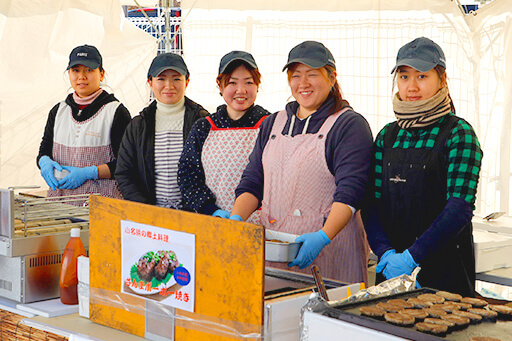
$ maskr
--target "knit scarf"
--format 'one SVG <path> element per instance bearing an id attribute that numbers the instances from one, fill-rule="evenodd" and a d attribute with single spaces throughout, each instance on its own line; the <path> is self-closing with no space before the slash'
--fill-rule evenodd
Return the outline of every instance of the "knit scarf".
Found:
<path id="1" fill-rule="evenodd" d="M 404 129 L 425 127 L 436 122 L 451 111 L 451 100 L 449 94 L 448 89 L 445 85 L 432 97 L 426 100 L 410 101 L 402 101 L 399 97 L 398 91 L 393 98 L 393 108 L 399 126 Z"/>

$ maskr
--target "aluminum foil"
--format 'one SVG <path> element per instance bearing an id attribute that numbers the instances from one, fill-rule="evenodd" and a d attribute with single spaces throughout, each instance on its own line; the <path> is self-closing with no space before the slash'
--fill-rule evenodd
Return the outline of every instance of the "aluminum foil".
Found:
<path id="1" fill-rule="evenodd" d="M 353 303 L 375 298 L 389 296 L 395 294 L 411 291 L 416 289 L 417 282 L 416 279 L 418 274 L 421 269 L 420 267 L 416 267 L 410 275 L 405 274 L 385 281 L 377 285 L 361 290 L 345 299 L 337 301 L 331 301 L 327 302 L 330 307 L 334 307 L 350 303 Z"/>

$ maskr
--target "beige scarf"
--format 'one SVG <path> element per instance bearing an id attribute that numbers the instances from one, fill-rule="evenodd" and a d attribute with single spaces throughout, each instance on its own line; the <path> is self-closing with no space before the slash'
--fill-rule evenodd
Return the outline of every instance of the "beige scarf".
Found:
<path id="1" fill-rule="evenodd" d="M 425 127 L 436 122 L 451 111 L 451 101 L 448 90 L 448 87 L 444 86 L 432 97 L 426 100 L 412 101 L 402 101 L 399 97 L 398 91 L 393 98 L 393 108 L 399 126 L 404 129 Z"/>

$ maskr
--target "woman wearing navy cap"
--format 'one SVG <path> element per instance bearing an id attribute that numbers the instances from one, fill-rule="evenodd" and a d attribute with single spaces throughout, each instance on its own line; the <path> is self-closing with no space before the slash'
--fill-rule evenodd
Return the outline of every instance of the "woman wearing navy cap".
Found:
<path id="1" fill-rule="evenodd" d="M 185 91 L 189 82 L 190 74 L 184 60 L 180 55 L 172 53 L 163 53 L 153 59 L 148 72 L 148 83 L 154 95 L 155 99 L 149 106 L 143 109 L 139 115 L 134 118 L 127 128 L 120 147 L 118 164 L 115 176 L 124 198 L 128 200 L 170 208 L 183 209 L 182 199 L 177 180 L 178 162 L 188 135 L 194 122 L 209 113 L 201 106 L 185 96 Z"/>
<path id="2" fill-rule="evenodd" d="M 242 51 L 232 51 L 221 58 L 217 80 L 220 93 L 226 104 L 219 106 L 217 112 L 205 118 L 199 119 L 194 125 L 186 142 L 179 166 L 178 180 L 185 204 L 196 212 L 220 217 L 229 218 L 235 199 L 235 189 L 248 162 L 249 155 L 253 149 L 259 131 L 260 125 L 269 113 L 259 105 L 254 105 L 261 80 L 261 75 L 252 54 Z M 247 220 L 256 223 L 260 223 L 258 210 Z"/>
<path id="3" fill-rule="evenodd" d="M 69 58 L 68 70 L 70 82 L 74 92 L 68 95 L 64 101 L 59 103 L 52 108 L 49 114 L 37 159 L 37 163 L 41 170 L 41 174 L 49 186 L 48 196 L 55 196 L 98 193 L 109 197 L 122 198 L 113 176 L 116 168 L 116 160 L 120 143 L 126 127 L 131 119 L 129 112 L 113 95 L 106 92 L 100 86 L 105 74 L 100 53 L 94 46 L 84 45 L 73 49 Z M 74 202 L 77 206 L 83 203 Z"/>
<path id="4" fill-rule="evenodd" d="M 370 194 L 371 200 L 368 208 L 363 210 L 370 246 L 380 259 L 376 270 L 387 279 L 404 274 L 410 274 L 416 266 L 421 266 L 417 282 L 423 286 L 457 293 L 467 296 L 474 296 L 475 268 L 471 221 L 480 169 L 483 154 L 476 135 L 470 124 L 455 115 L 455 109 L 448 90 L 445 57 L 441 47 L 428 38 L 422 37 L 414 40 L 400 48 L 393 71 L 399 91 L 393 96 L 393 106 L 397 120 L 387 125 L 379 132 L 374 145 L 374 189 Z"/>
<path id="5" fill-rule="evenodd" d="M 288 61 L 283 70 L 287 70 L 289 86 L 296 101 L 287 104 L 285 110 L 271 116 L 264 121 L 248 165 L 236 190 L 237 197 L 230 219 L 244 220 L 262 204 L 261 221 L 265 228 L 300 235 L 297 239 L 302 245 L 296 258 L 289 265 L 294 272 L 311 272 L 306 267 L 316 263 L 325 277 L 348 282 L 367 282 L 368 247 L 360 216 L 357 210 L 363 199 L 368 180 L 372 147 L 372 135 L 368 124 L 362 116 L 352 110 L 347 101 L 343 99 L 338 85 L 334 58 L 328 49 L 319 42 L 307 41 L 296 46 L 290 51 Z M 269 266 L 286 268 L 286 264 L 269 262 Z"/>

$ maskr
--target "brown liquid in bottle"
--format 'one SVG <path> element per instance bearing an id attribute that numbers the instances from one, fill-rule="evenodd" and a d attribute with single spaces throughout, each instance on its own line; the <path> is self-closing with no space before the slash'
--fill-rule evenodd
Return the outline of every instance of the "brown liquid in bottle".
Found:
<path id="1" fill-rule="evenodd" d="M 77 267 L 77 260 L 79 256 L 86 256 L 86 252 L 82 242 L 79 236 L 80 232 L 80 228 L 73 228 L 71 231 L 71 237 L 68 242 L 64 251 L 61 264 L 60 287 L 61 302 L 65 304 L 78 304 L 78 295 L 77 288 L 78 284 Z"/>

